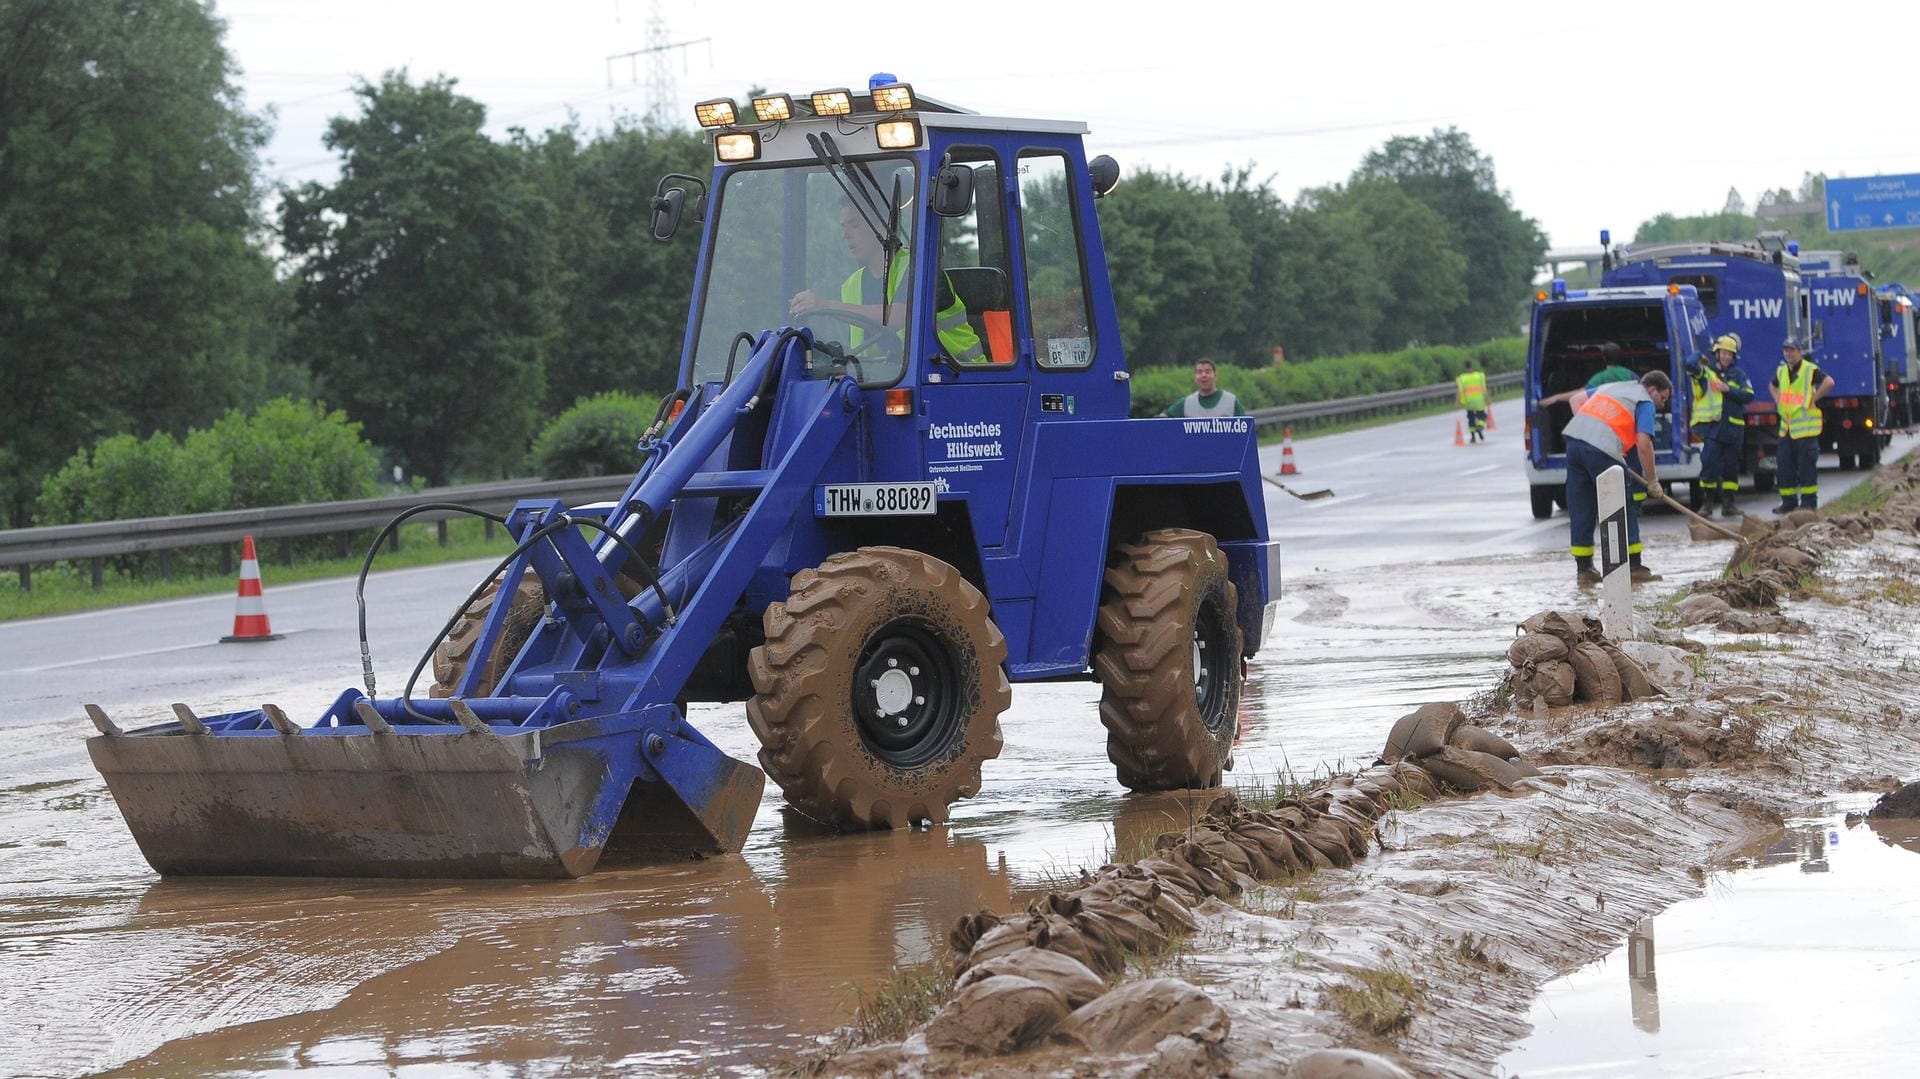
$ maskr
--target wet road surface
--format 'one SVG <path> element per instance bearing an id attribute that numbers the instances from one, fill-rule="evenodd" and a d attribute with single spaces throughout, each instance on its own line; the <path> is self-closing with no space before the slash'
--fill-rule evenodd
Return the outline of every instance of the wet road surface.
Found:
<path id="1" fill-rule="evenodd" d="M 0 625 L 0 888 L 0 1075 L 14 1075 L 494 1075 L 751 1072 L 790 1055 L 847 1020 L 860 993 L 879 989 L 895 967 L 934 958 L 956 916 L 984 907 L 1006 911 L 1054 879 L 1106 860 L 1114 848 L 1186 823 L 1178 799 L 1126 797 L 1106 759 L 1092 682 L 1019 686 L 1003 724 L 1006 748 L 946 830 L 833 838 L 788 821 L 771 789 L 741 857 L 667 867 L 609 869 L 578 882 L 478 883 L 247 880 L 162 882 L 146 867 L 85 754 L 82 701 L 99 702 L 126 725 L 162 719 L 171 700 L 211 713 L 273 701 L 304 722 L 359 678 L 351 581 L 275 587 L 267 569 L 267 604 L 282 642 L 222 646 L 233 602 L 219 596 Z M 1496 431 L 1491 444 L 1452 448 L 1450 416 L 1298 442 L 1296 490 L 1333 487 L 1336 498 L 1306 504 L 1269 487 L 1269 512 L 1287 557 L 1287 596 L 1245 690 L 1232 784 L 1259 786 L 1370 763 L 1391 720 L 1422 701 L 1464 698 L 1494 684 L 1516 621 L 1547 606 L 1584 604 L 1564 554 L 1566 519 L 1531 520 L 1514 432 Z M 484 567 L 466 564 L 383 573 L 368 587 L 370 633 L 383 693 L 399 688 L 420 648 Z M 1648 520 L 1649 562 L 1673 576 L 1716 569 L 1726 548 L 1687 545 L 1683 523 L 1670 513 Z M 726 752 L 749 761 L 757 748 L 737 706 L 695 706 L 693 722 Z M 1851 477 L 1822 474 L 1829 498 Z M 1262 452 L 1276 472 L 1280 449 Z"/>

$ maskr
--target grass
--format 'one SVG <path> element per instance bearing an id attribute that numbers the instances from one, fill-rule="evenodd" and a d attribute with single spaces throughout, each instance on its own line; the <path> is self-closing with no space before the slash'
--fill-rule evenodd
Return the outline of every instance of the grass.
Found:
<path id="1" fill-rule="evenodd" d="M 856 988 L 854 1016 L 851 1027 L 857 1045 L 881 1044 L 899 1041 L 928 1021 L 953 995 L 954 973 L 945 963 L 931 962 L 919 966 L 896 968 L 888 979 L 871 991 Z"/>
<path id="2" fill-rule="evenodd" d="M 1335 986 L 1326 992 L 1324 1003 L 1336 1011 L 1353 1030 L 1380 1037 L 1388 1037 L 1399 1033 L 1411 1025 L 1419 1006 L 1425 999 L 1426 991 L 1408 970 L 1390 963 L 1380 968 L 1355 971 L 1349 983 Z"/>
<path id="3" fill-rule="evenodd" d="M 1893 489 L 1879 482 L 1878 477 L 1869 477 L 1851 488 L 1837 498 L 1822 506 L 1822 512 L 1826 515 L 1859 513 L 1879 509 L 1892 499 L 1894 493 Z"/>
<path id="4" fill-rule="evenodd" d="M 20 589 L 17 575 L 0 585 L 0 621 L 19 619 L 192 596 L 234 593 L 237 586 L 236 576 L 219 574 L 178 576 L 171 580 L 138 580 L 109 574 L 100 589 L 93 589 L 87 569 L 64 564 L 55 568 L 35 571 L 31 592 Z M 448 522 L 448 545 L 438 545 L 435 525 L 430 523 L 402 526 L 400 551 L 384 547 L 372 564 L 375 571 L 507 555 L 514 545 L 503 529 L 495 528 L 492 540 L 484 539 L 482 521 L 456 520 Z M 275 584 L 358 575 L 365 556 L 364 548 L 348 557 L 307 560 L 288 566 L 277 562 L 278 543 L 269 541 L 261 551 L 263 587 L 269 597 Z"/>

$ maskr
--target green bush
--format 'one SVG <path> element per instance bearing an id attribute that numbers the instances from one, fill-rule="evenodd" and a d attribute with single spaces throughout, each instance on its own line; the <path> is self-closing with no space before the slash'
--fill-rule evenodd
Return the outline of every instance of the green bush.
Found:
<path id="1" fill-rule="evenodd" d="M 635 472 L 641 462 L 635 446 L 645 429 L 652 422 L 660 404 L 657 398 L 634 395 L 615 391 L 584 398 L 552 421 L 535 439 L 528 455 L 528 468 L 536 475 L 549 479 L 611 475 Z"/>
<path id="2" fill-rule="evenodd" d="M 1319 358 L 1278 367 L 1244 368 L 1222 363 L 1217 368 L 1221 385 L 1235 394 L 1249 411 L 1289 404 L 1309 403 L 1451 382 L 1471 357 L 1489 375 L 1522 368 L 1527 350 L 1523 338 L 1506 338 L 1469 346 L 1419 346 L 1387 354 L 1371 353 Z M 1132 416 L 1156 416 L 1172 401 L 1192 392 L 1191 366 L 1156 366 L 1135 370 L 1132 375 Z"/>
<path id="3" fill-rule="evenodd" d="M 360 425 L 315 403 L 281 398 L 259 407 L 252 415 L 232 409 L 209 429 L 191 431 L 182 443 L 163 431 L 143 440 L 129 434 L 114 435 L 89 450 L 80 451 L 42 485 L 38 507 L 40 521 L 51 524 L 177 515 L 234 509 L 333 501 L 369 496 L 376 491 L 377 454 L 359 435 Z M 170 555 L 175 569 L 208 573 L 218 562 L 217 551 L 181 551 Z M 159 553 L 111 558 L 114 570 L 139 577 L 159 565 Z M 332 540 L 318 538 L 302 542 L 301 547 L 332 548 Z"/>

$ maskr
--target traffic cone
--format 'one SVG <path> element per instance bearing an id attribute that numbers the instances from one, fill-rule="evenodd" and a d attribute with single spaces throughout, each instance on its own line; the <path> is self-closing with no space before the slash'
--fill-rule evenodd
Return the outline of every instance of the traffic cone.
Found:
<path id="1" fill-rule="evenodd" d="M 1456 419 L 1456 432 L 1453 444 L 1456 446 L 1465 446 L 1463 421 Z"/>
<path id="2" fill-rule="evenodd" d="M 276 640 L 282 636 L 271 631 L 269 619 L 264 603 L 260 572 L 253 536 L 247 535 L 243 540 L 234 623 L 232 634 L 221 638 L 221 642 L 250 642 Z"/>
<path id="3" fill-rule="evenodd" d="M 1295 463 L 1292 444 L 1290 427 L 1283 427 L 1283 443 L 1281 463 L 1279 474 L 1285 476 L 1297 475 L 1301 474 Z"/>
<path id="4" fill-rule="evenodd" d="M 1486 430 L 1491 431 L 1497 428 L 1495 421 L 1494 414 L 1489 403 L 1485 413 L 1486 419 Z"/>

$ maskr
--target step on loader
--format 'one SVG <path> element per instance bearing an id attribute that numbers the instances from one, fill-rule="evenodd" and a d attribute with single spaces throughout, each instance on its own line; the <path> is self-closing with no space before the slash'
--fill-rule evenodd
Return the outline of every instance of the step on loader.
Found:
<path id="1" fill-rule="evenodd" d="M 348 688 L 318 720 L 301 726 L 273 705 L 204 718 L 180 704 L 172 721 L 126 732 L 96 707 L 89 749 L 147 860 L 162 874 L 294 874 L 423 877 L 562 877 L 589 873 L 605 854 L 674 859 L 739 850 L 772 776 L 793 809 L 843 830 L 944 823 L 953 803 L 978 792 L 1016 682 L 1094 677 L 1103 686 L 1099 712 L 1119 782 L 1138 791 L 1217 786 L 1230 762 L 1244 661 L 1259 649 L 1280 581 L 1249 418 L 1129 419 L 1129 383 L 1094 204 L 1119 178 L 1111 158 L 1085 159 L 1082 124 L 986 117 L 917 96 L 909 85 L 877 75 L 864 94 L 841 90 L 698 106 L 718 159 L 710 182 L 676 173 L 660 180 L 652 205 L 656 240 L 698 229 L 701 246 L 677 389 L 638 448 L 635 477 L 620 500 L 596 507 L 527 500 L 506 518 L 517 547 L 433 644 L 434 686 L 381 698 Z M 688 701 L 744 701 L 760 767 L 729 758 L 687 721 Z"/>

